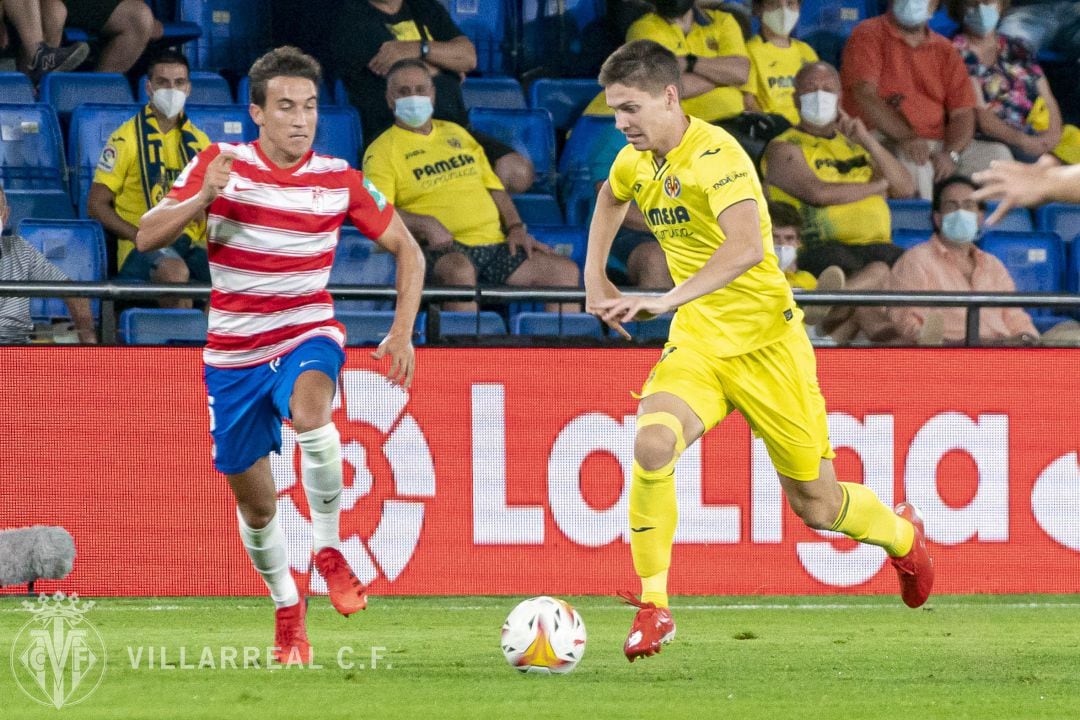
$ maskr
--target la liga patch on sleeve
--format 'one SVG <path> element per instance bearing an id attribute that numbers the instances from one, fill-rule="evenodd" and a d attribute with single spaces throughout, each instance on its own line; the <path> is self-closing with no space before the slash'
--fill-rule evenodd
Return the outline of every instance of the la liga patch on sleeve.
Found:
<path id="1" fill-rule="evenodd" d="M 117 150 L 111 143 L 102 150 L 97 167 L 100 170 L 104 172 L 112 172 L 115 166 L 117 158 Z"/>

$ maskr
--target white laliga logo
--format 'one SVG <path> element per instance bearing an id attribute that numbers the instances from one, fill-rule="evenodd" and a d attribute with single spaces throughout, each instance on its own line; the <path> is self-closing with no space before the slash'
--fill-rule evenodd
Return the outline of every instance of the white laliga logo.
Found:
<path id="1" fill-rule="evenodd" d="M 385 436 L 381 449 L 392 472 L 395 497 L 384 501 L 378 525 L 366 540 L 356 535 L 342 539 L 341 549 L 361 581 L 367 585 L 378 577 L 380 571 L 393 582 L 408 564 L 418 544 L 423 525 L 425 498 L 435 497 L 435 472 L 430 450 L 423 433 L 413 417 L 404 411 L 409 396 L 404 390 L 389 383 L 383 375 L 368 370 L 346 370 L 333 405 L 334 410 L 340 408 L 343 395 L 348 422 L 371 425 Z M 308 573 L 311 563 L 312 544 L 309 519 L 303 516 L 287 494 L 282 494 L 300 481 L 293 466 L 297 436 L 290 426 L 284 426 L 281 454 L 270 458 L 277 493 L 279 519 L 287 533 L 290 565 L 295 571 Z M 343 460 L 354 468 L 354 481 L 340 493 L 342 514 L 352 509 L 359 500 L 371 492 L 374 482 L 363 445 L 353 440 L 342 447 Z M 325 580 L 317 573 L 311 573 L 310 590 L 325 593 Z"/>

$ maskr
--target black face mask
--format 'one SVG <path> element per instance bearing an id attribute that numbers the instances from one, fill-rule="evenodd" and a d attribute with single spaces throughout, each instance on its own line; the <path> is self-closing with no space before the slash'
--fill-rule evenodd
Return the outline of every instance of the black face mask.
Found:
<path id="1" fill-rule="evenodd" d="M 653 4 L 656 10 L 657 14 L 664 18 L 669 19 L 679 18 L 694 6 L 694 0 L 653 0 Z"/>

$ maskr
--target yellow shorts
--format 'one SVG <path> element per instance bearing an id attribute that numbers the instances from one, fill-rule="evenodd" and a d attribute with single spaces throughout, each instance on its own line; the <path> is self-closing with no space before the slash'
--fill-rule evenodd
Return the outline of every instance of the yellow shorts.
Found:
<path id="1" fill-rule="evenodd" d="M 668 345 L 643 386 L 641 397 L 663 392 L 673 394 L 688 404 L 708 431 L 736 408 L 743 414 L 755 435 L 763 439 L 773 464 L 780 473 L 797 480 L 810 481 L 818 478 L 821 459 L 836 456 L 829 441 L 826 406 L 817 381 L 814 351 L 804 331 L 798 328 L 773 343 L 743 355 L 721 358 L 701 353 L 690 347 Z"/>

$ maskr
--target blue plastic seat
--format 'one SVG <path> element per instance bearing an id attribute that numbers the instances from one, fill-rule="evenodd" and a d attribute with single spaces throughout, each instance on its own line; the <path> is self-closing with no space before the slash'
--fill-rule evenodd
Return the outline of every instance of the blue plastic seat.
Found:
<path id="1" fill-rule="evenodd" d="M 529 232 L 538 240 L 554 248 L 556 252 L 572 259 L 579 268 L 584 266 L 587 247 L 587 231 L 580 226 L 564 225 L 543 225 L 535 224 L 529 226 Z"/>
<path id="2" fill-rule="evenodd" d="M 133 345 L 204 345 L 207 338 L 207 315 L 197 309 L 131 308 L 121 312 L 119 320 L 120 341 L 124 344 Z"/>
<path id="3" fill-rule="evenodd" d="M 567 222 L 576 225 L 585 225 L 595 200 L 595 183 L 606 178 L 616 155 L 626 143 L 624 135 L 614 127 L 614 116 L 582 116 L 576 121 L 561 154 L 558 167 L 559 187 L 559 196 L 565 208 Z"/>
<path id="4" fill-rule="evenodd" d="M 521 0 L 510 4 L 520 16 L 520 45 L 515 48 L 518 62 L 517 74 L 543 73 L 556 76 L 595 77 L 603 60 L 620 44 L 622 38 L 615 38 L 607 18 L 607 3 L 603 0 L 562 0 L 557 3 L 544 0 Z"/>
<path id="5" fill-rule="evenodd" d="M 1018 292 L 1061 292 L 1064 287 L 1065 261 L 1064 244 L 1055 233 L 991 231 L 985 234 L 979 242 L 981 249 L 996 256 L 1005 266 L 1014 281 Z M 1041 329 L 1067 318 L 1056 314 L 1054 308 L 1026 308 Z"/>
<path id="6" fill-rule="evenodd" d="M 347 93 L 341 80 L 337 80 L 333 88 L 329 86 L 324 78 L 320 83 L 318 90 L 318 102 L 320 106 L 348 105 Z M 245 74 L 239 80 L 236 96 L 236 103 L 245 105 L 250 103 L 250 77 Z"/>
<path id="7" fill-rule="evenodd" d="M 551 115 L 554 128 L 558 133 L 564 133 L 574 125 L 584 109 L 601 90 L 601 86 L 595 79 L 587 78 L 578 79 L 542 78 L 532 83 L 529 88 L 529 103 L 530 107 L 547 109 Z"/>
<path id="8" fill-rule="evenodd" d="M 70 196 L 66 190 L 4 190 L 10 210 L 9 227 L 17 227 L 21 221 L 27 218 L 56 219 L 74 219 L 75 215 Z"/>
<path id="9" fill-rule="evenodd" d="M 1036 228 L 1040 231 L 1053 232 L 1064 238 L 1073 238 L 1080 234 L 1080 204 L 1051 203 L 1041 206 L 1036 212 Z"/>
<path id="10" fill-rule="evenodd" d="M 483 75 L 506 75 L 512 72 L 509 55 L 506 51 L 510 39 L 509 4 L 504 0 L 447 0 L 448 10 L 451 18 L 464 35 L 468 37 L 476 48 L 477 58 L 477 70 Z"/>
<path id="11" fill-rule="evenodd" d="M 555 189 L 555 140 L 550 114 L 545 110 L 537 108 L 512 110 L 508 109 L 476 108 L 469 111 L 469 120 L 472 128 L 500 140 L 531 160 L 535 169 L 535 181 L 531 191 L 553 193 Z"/>
<path id="12" fill-rule="evenodd" d="M 242 75 L 247 73 L 253 61 L 272 46 L 271 19 L 270 9 L 263 0 L 177 0 L 178 20 L 198 24 L 202 30 L 201 37 L 186 44 L 184 51 L 195 69 L 219 70 L 227 69 Z"/>
<path id="13" fill-rule="evenodd" d="M 898 229 L 933 231 L 932 210 L 932 203 L 928 200 L 916 198 L 908 199 L 888 199 L 887 203 L 890 211 L 891 223 L 894 233 Z"/>
<path id="14" fill-rule="evenodd" d="M 993 227 L 993 231 L 1030 232 L 1036 229 L 1030 211 L 1024 208 L 1015 207 L 1010 209 L 1003 218 L 999 219 Z M 997 206 L 996 202 L 991 202 L 987 204 L 986 216 L 988 217 Z"/>
<path id="15" fill-rule="evenodd" d="M 838 67 L 843 46 L 853 29 L 859 22 L 877 14 L 877 0 L 807 0 L 801 3 L 799 20 L 793 34 L 813 47 L 821 59 Z"/>
<path id="16" fill-rule="evenodd" d="M 78 105 L 86 102 L 105 103 L 135 103 L 127 77 L 119 73 L 79 72 L 53 72 L 45 75 L 41 82 L 40 91 L 41 101 L 52 106 L 61 121 L 65 122 Z"/>
<path id="17" fill-rule="evenodd" d="M 359 113 L 352 106 L 340 106 L 326 105 L 319 108 L 318 121 L 313 147 L 316 152 L 344 159 L 354 168 L 359 168 L 361 163 L 360 152 L 363 145 Z"/>
<path id="18" fill-rule="evenodd" d="M 892 232 L 892 243 L 906 250 L 929 240 L 933 232 L 931 229 L 896 228 Z"/>
<path id="19" fill-rule="evenodd" d="M 365 237 L 353 226 L 343 226 L 341 232 L 329 278 L 329 285 L 374 285 L 393 286 L 396 278 L 396 261 L 392 254 L 382 250 L 371 240 Z M 392 307 L 392 302 L 369 300 L 335 300 L 335 308 L 345 311 L 384 309 Z"/>
<path id="20" fill-rule="evenodd" d="M 666 315 L 645 321 L 633 321 L 624 324 L 624 328 L 629 332 L 634 340 L 648 342 L 662 341 L 668 338 L 673 315 Z"/>
<path id="21" fill-rule="evenodd" d="M 217 72 L 193 70 L 190 73 L 191 89 L 192 91 L 186 102 L 195 104 L 222 105 L 230 105 L 235 103 L 229 82 Z M 139 80 L 137 85 L 139 102 L 145 103 L 149 100 L 146 90 L 146 78 L 144 74 Z"/>
<path id="22" fill-rule="evenodd" d="M 96 221 L 88 220 L 34 219 L 20 220 L 17 233 L 37 249 L 73 281 L 105 281 L 106 253 L 104 235 L 101 227 Z M 31 316 L 43 319 L 69 317 L 63 298 L 31 298 Z M 94 318 L 100 317 L 100 301 L 95 299 L 90 302 Z"/>
<path id="23" fill-rule="evenodd" d="M 0 104 L 0 182 L 6 190 L 66 190 L 66 166 L 59 124 L 52 108 L 44 104 Z"/>
<path id="24" fill-rule="evenodd" d="M 350 346 L 377 345 L 386 336 L 393 322 L 395 314 L 393 310 L 369 310 L 345 309 L 341 307 L 342 303 L 338 302 L 335 305 L 335 318 L 346 327 L 346 344 Z"/>
<path id="25" fill-rule="evenodd" d="M 259 131 L 250 116 L 247 105 L 208 105 L 192 104 L 185 107 L 185 111 L 189 119 L 208 136 L 211 142 L 238 143 L 248 142 L 256 139 Z"/>
<path id="26" fill-rule="evenodd" d="M 101 153 L 114 131 L 122 124 L 140 112 L 141 106 L 134 104 L 107 104 L 85 103 L 78 106 L 72 114 L 68 132 L 68 163 L 71 169 L 71 193 L 80 217 L 87 217 L 86 204 L 88 193 Z"/>
<path id="27" fill-rule="evenodd" d="M 489 311 L 482 311 L 478 313 L 468 312 L 445 311 L 440 313 L 440 335 L 445 336 L 468 336 L 472 335 L 493 336 L 506 335 L 507 331 L 502 316 L 495 312 Z"/>
<path id="28" fill-rule="evenodd" d="M 1066 291 L 1076 293 L 1080 293 L 1080 243 L 1076 237 L 1069 243 L 1068 254 L 1068 263 L 1065 284 Z M 1080 317 L 1080 310 L 1076 310 L 1078 317 Z"/>
<path id="29" fill-rule="evenodd" d="M 522 193 L 511 197 L 523 221 L 531 226 L 535 224 L 552 225 L 561 225 L 563 221 L 562 211 L 555 197 L 545 193 Z"/>
<path id="30" fill-rule="evenodd" d="M 26 74 L 19 72 L 0 72 L 0 103 L 32 104 L 36 102 L 34 87 Z"/>
<path id="31" fill-rule="evenodd" d="M 467 108 L 481 107 L 509 109 L 524 109 L 528 107 L 520 84 L 516 79 L 508 77 L 492 77 L 488 78 L 468 77 L 461 84 L 462 95 Z"/>
<path id="32" fill-rule="evenodd" d="M 602 324 L 598 318 L 587 313 L 523 312 L 512 317 L 512 334 L 517 335 L 548 336 L 565 336 L 603 338 L 604 334 Z"/>

